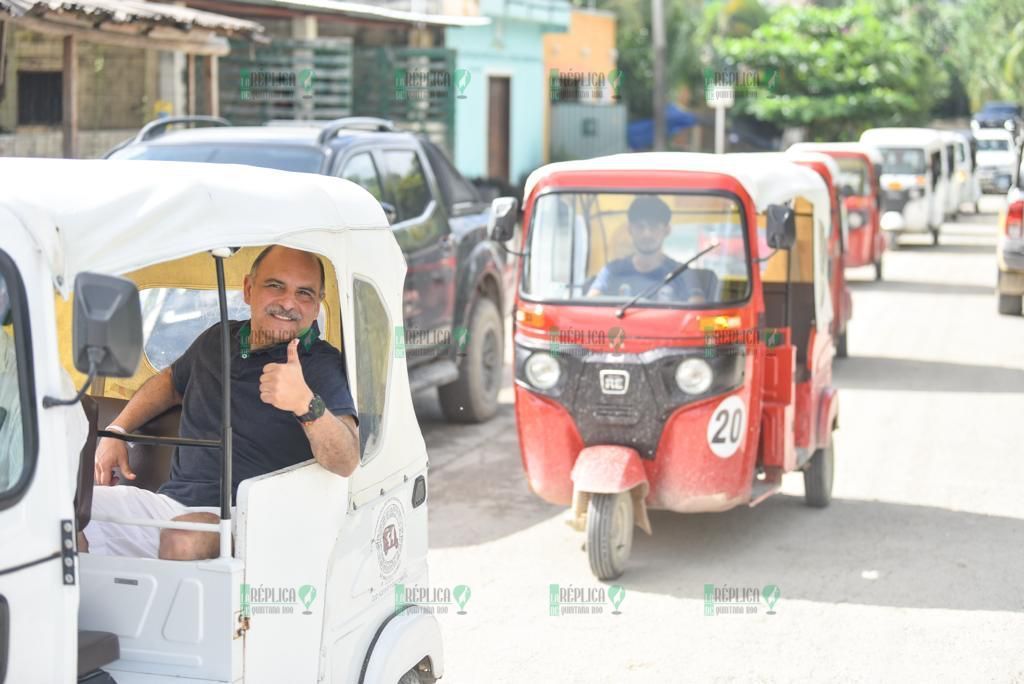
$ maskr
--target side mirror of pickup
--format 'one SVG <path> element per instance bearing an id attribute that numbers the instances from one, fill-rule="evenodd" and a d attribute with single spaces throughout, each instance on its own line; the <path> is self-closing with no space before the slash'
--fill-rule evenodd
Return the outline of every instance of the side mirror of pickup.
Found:
<path id="1" fill-rule="evenodd" d="M 390 225 L 394 225 L 398 220 L 398 215 L 396 207 L 392 204 L 387 202 L 380 202 L 381 206 Z"/>
<path id="2" fill-rule="evenodd" d="M 488 234 L 491 239 L 498 242 L 506 242 L 514 236 L 518 205 L 518 200 L 514 197 L 500 197 L 493 200 L 491 206 L 488 225 Z"/>
<path id="3" fill-rule="evenodd" d="M 80 273 L 75 281 L 73 324 L 73 357 L 75 366 L 80 372 L 112 377 L 130 377 L 136 372 L 142 352 L 142 318 L 139 294 L 134 283 L 124 278 L 92 273 Z"/>
<path id="4" fill-rule="evenodd" d="M 796 242 L 795 214 L 792 209 L 784 205 L 768 205 L 766 212 L 766 239 L 768 246 L 774 249 L 790 250 Z"/>

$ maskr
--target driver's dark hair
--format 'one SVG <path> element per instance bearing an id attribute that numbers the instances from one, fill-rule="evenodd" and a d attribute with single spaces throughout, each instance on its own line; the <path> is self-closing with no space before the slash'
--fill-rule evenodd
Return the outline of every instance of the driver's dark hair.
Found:
<path id="1" fill-rule="evenodd" d="M 667 204 L 655 195 L 642 195 L 635 198 L 630 205 L 627 215 L 630 223 L 642 221 L 649 223 L 666 224 L 670 222 L 671 216 L 671 210 Z"/>
<path id="2" fill-rule="evenodd" d="M 281 245 L 270 245 L 261 251 L 252 264 L 250 271 L 250 276 L 255 277 L 258 267 L 271 250 L 277 247 L 285 247 Z M 320 296 L 323 297 L 325 292 L 325 269 L 322 261 L 320 257 L 310 252 L 304 252 L 314 258 L 319 266 L 320 278 Z"/>

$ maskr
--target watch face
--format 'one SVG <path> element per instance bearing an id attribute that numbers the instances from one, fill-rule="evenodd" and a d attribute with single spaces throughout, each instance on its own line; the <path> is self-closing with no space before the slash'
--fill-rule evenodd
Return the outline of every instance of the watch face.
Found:
<path id="1" fill-rule="evenodd" d="M 300 417 L 300 421 L 306 423 L 314 421 L 321 417 L 325 412 L 326 408 L 323 399 L 318 395 L 315 394 L 309 405 L 309 411 L 304 415 Z"/>

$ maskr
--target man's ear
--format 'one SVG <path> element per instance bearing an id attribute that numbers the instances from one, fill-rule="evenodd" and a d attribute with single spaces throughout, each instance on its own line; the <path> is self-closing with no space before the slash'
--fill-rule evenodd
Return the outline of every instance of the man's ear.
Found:
<path id="1" fill-rule="evenodd" d="M 253 281 L 251 275 L 245 274 L 243 281 L 243 295 L 244 301 L 247 305 L 251 305 L 251 292 L 253 285 Z"/>

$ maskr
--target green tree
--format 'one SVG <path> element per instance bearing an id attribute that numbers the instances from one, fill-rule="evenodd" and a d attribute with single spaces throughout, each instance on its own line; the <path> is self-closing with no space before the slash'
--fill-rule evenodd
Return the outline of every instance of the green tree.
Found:
<path id="1" fill-rule="evenodd" d="M 774 96 L 738 98 L 735 112 L 781 126 L 806 126 L 817 139 L 854 139 L 864 128 L 886 125 L 914 125 L 926 123 L 933 104 L 947 95 L 949 78 L 944 70 L 938 69 L 919 38 L 905 24 L 876 17 L 873 5 L 861 3 L 836 9 L 807 6 L 779 9 L 747 38 L 715 38 L 718 69 L 778 70 L 780 82 Z"/>

